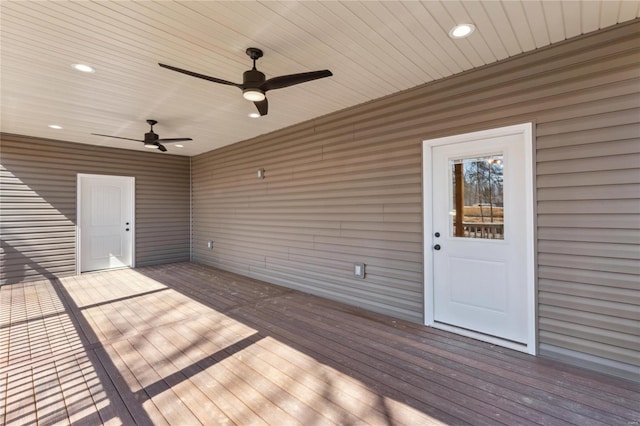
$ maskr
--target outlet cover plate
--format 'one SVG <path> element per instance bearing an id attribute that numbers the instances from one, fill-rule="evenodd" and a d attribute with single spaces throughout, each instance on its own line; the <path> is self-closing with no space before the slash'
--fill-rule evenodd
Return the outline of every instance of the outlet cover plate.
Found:
<path id="1" fill-rule="evenodd" d="M 363 263 L 354 263 L 354 276 L 357 278 L 364 279 L 365 277 L 365 264 Z"/>

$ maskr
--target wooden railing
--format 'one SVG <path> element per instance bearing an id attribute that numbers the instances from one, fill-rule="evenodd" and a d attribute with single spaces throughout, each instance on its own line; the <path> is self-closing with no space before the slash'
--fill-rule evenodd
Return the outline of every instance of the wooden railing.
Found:
<path id="1" fill-rule="evenodd" d="M 504 239 L 504 223 L 487 223 L 467 222 L 463 222 L 465 237 L 470 238 L 502 239 Z"/>

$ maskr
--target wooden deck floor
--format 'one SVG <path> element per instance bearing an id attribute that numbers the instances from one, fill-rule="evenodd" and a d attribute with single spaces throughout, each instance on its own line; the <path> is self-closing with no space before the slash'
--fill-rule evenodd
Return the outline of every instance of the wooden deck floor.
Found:
<path id="1" fill-rule="evenodd" d="M 195 264 L 183 263 L 153 267 L 88 274 L 57 280 L 2 286 L 0 292 L 0 424 L 194 424 L 281 425 L 366 424 L 387 425 L 471 424 L 640 425 L 640 385 L 493 346 Z"/>

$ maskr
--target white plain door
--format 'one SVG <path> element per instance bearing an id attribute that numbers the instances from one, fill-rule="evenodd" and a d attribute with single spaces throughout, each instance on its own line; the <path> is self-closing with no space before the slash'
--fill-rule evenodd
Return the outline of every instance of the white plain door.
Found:
<path id="1" fill-rule="evenodd" d="M 78 179 L 79 255 L 80 272 L 92 271 L 133 266 L 134 204 L 134 177 L 78 174 Z"/>
<path id="2" fill-rule="evenodd" d="M 431 320 L 431 325 L 501 345 L 535 354 L 533 275 L 533 235 L 531 149 L 530 132 L 514 131 L 512 126 L 501 134 L 498 129 L 425 142 L 425 150 L 429 150 L 431 182 L 430 200 L 431 227 L 425 226 L 425 257 L 429 254 L 432 273 L 430 312 L 425 316 Z M 456 188 L 456 177 L 463 183 Z"/>

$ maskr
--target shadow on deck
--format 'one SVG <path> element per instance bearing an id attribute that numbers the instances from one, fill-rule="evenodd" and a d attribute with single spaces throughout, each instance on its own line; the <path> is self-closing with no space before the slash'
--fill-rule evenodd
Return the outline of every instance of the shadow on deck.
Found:
<path id="1" fill-rule="evenodd" d="M 0 287 L 0 396 L 0 424 L 57 423 L 112 424 L 301 424 L 305 425 L 330 424 L 422 425 L 427 424 L 589 424 L 629 425 L 640 422 L 640 385 L 465 338 L 197 264 L 183 263 L 132 269 L 125 269 Z"/>

